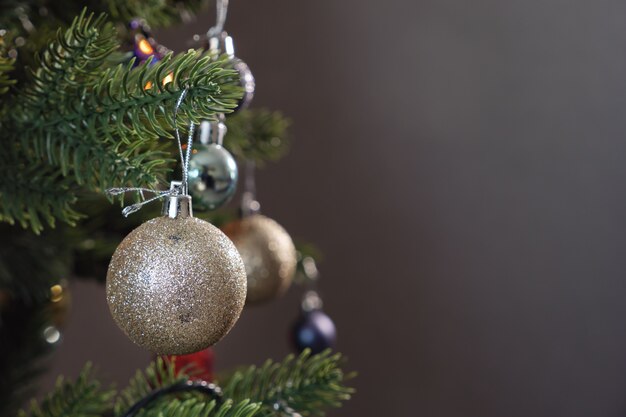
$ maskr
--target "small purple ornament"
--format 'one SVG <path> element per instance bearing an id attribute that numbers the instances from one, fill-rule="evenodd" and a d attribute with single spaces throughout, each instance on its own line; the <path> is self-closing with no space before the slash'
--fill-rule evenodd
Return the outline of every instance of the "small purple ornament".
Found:
<path id="1" fill-rule="evenodd" d="M 330 317 L 321 310 L 303 311 L 300 317 L 294 324 L 292 328 L 292 342 L 295 348 L 300 352 L 307 348 L 314 354 L 320 353 L 326 349 L 334 347 L 336 340 L 336 328 Z"/>
<path id="2" fill-rule="evenodd" d="M 132 30 L 136 30 L 143 29 L 143 28 L 145 25 L 145 21 L 142 19 L 132 19 L 128 26 Z"/>

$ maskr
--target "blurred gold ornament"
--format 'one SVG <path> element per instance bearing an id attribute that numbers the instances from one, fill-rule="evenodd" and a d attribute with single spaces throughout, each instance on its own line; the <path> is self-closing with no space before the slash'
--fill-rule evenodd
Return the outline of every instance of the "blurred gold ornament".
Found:
<path id="1" fill-rule="evenodd" d="M 63 293 L 64 291 L 62 285 L 58 284 L 54 284 L 50 289 L 51 295 L 50 297 L 50 301 L 54 303 L 59 302 L 63 299 Z"/>
<path id="2" fill-rule="evenodd" d="M 133 342 L 158 354 L 186 354 L 204 349 L 214 344 L 227 334 L 239 317 L 245 302 L 246 290 L 245 268 L 240 256 L 232 242 L 217 228 L 205 221 L 193 217 L 189 213 L 184 216 L 155 218 L 143 224 L 130 233 L 117 248 L 110 263 L 106 283 L 107 299 L 114 320 Z"/>
<path id="3" fill-rule="evenodd" d="M 68 280 L 63 279 L 57 284 L 50 287 L 50 301 L 48 304 L 48 308 L 50 312 L 50 321 L 57 327 L 61 327 L 65 324 L 69 311 L 71 302 L 71 298 L 68 286 Z"/>
<path id="4" fill-rule="evenodd" d="M 37 302 L 36 306 L 40 306 L 45 309 L 46 321 L 58 327 L 62 327 L 66 321 L 70 307 L 71 302 L 71 298 L 68 286 L 70 285 L 66 279 L 60 279 L 58 283 L 51 286 L 49 290 L 49 297 L 45 300 L 41 300 L 41 305 Z M 20 302 L 7 288 L 0 291 L 0 312 L 13 307 L 16 301 L 20 304 L 25 301 Z M 33 301 L 31 300 L 26 302 L 26 305 L 33 306 Z"/>
<path id="5" fill-rule="evenodd" d="M 224 233 L 231 239 L 239 251 L 244 262 L 248 281 L 247 303 L 255 303 L 267 301 L 283 294 L 289 287 L 293 279 L 297 262 L 295 247 L 291 238 L 284 228 L 272 219 L 262 215 L 255 214 L 227 224 L 223 229 Z"/>

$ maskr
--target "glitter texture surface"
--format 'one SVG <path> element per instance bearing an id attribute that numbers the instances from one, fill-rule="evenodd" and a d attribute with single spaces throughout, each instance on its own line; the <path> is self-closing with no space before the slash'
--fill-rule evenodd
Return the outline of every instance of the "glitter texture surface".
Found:
<path id="1" fill-rule="evenodd" d="M 247 303 L 257 303 L 267 301 L 280 295 L 285 292 L 292 282 L 297 262 L 295 249 L 292 239 L 283 227 L 273 220 L 265 216 L 256 214 L 228 224 L 223 229 L 227 236 L 231 238 L 240 253 L 245 265 L 248 283 Z"/>
<path id="2" fill-rule="evenodd" d="M 193 217 L 177 218 L 159 217 L 146 222 L 131 232 L 116 249 L 109 266 L 106 284 L 107 299 L 111 313 L 116 323 L 133 342 L 157 354 L 185 354 L 198 351 L 214 344 L 227 334 L 240 316 L 246 298 L 246 276 L 244 264 L 235 246 L 220 230 L 207 222 Z"/>

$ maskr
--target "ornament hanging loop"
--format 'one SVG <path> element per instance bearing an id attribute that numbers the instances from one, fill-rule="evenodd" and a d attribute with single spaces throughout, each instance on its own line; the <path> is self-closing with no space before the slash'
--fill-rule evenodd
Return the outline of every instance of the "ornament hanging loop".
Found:
<path id="1" fill-rule="evenodd" d="M 139 210 L 146 204 L 159 199 L 167 198 L 162 213 L 172 218 L 183 217 L 192 217 L 191 198 L 188 193 L 188 178 L 189 162 L 191 154 L 195 124 L 190 121 L 186 146 L 184 150 L 178 126 L 177 114 L 188 92 L 188 86 L 181 93 L 176 103 L 174 111 L 173 120 L 174 130 L 179 152 L 182 170 L 182 181 L 172 181 L 169 190 L 161 191 L 137 187 L 120 187 L 107 189 L 106 193 L 110 195 L 119 195 L 128 192 L 135 191 L 140 193 L 142 198 L 144 192 L 154 193 L 154 197 L 126 207 L 121 211 L 125 217 Z"/>
<path id="2" fill-rule="evenodd" d="M 182 168 L 182 182 L 181 186 L 182 190 L 182 195 L 188 195 L 188 178 L 189 162 L 191 154 L 195 124 L 190 122 L 186 147 L 186 152 L 183 151 L 182 141 L 181 140 L 177 122 L 177 115 L 182 103 L 188 92 L 187 86 L 182 92 L 176 103 L 173 119 L 175 134 L 177 140 Z"/>
<path id="3" fill-rule="evenodd" d="M 216 24 L 208 30 L 207 35 L 209 50 L 224 53 L 231 59 L 235 57 L 235 51 L 233 39 L 224 30 L 224 24 L 225 24 L 229 0 L 216 0 Z"/>
<path id="4" fill-rule="evenodd" d="M 216 24 L 212 27 L 211 27 L 207 33 L 207 37 L 212 38 L 217 36 L 223 32 L 228 10 L 229 0 L 216 0 Z"/>

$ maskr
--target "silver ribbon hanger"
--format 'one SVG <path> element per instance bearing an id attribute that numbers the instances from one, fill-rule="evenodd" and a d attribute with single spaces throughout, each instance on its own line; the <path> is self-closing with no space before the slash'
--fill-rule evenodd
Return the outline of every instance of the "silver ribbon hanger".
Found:
<path id="1" fill-rule="evenodd" d="M 140 210 L 143 206 L 156 200 L 168 197 L 183 195 L 188 195 L 188 176 L 189 162 L 191 154 L 195 124 L 190 122 L 186 148 L 184 151 L 177 122 L 177 115 L 182 103 L 188 92 L 188 88 L 184 88 L 176 102 L 173 119 L 175 134 L 179 151 L 182 173 L 182 181 L 180 186 L 172 187 L 168 190 L 156 190 L 138 187 L 120 187 L 107 189 L 106 193 L 113 196 L 122 194 L 128 192 L 139 192 L 142 198 L 144 192 L 154 194 L 154 197 L 142 201 L 128 206 L 122 210 L 122 214 L 126 217 L 131 214 Z"/>

